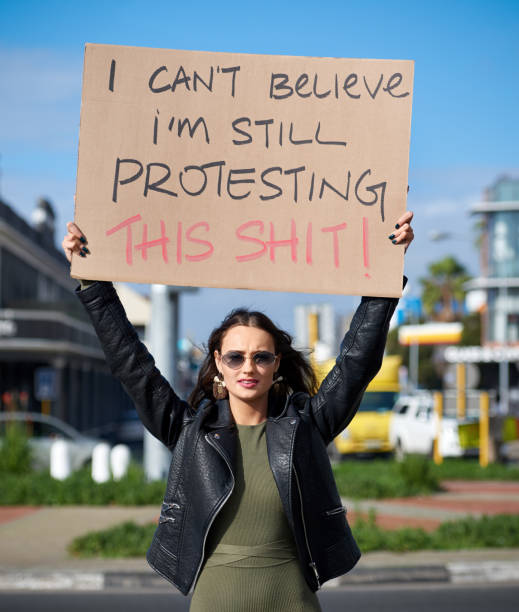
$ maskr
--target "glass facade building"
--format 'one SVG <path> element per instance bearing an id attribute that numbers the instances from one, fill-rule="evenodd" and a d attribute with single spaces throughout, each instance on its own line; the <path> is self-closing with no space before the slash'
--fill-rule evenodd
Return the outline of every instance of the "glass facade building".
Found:
<path id="1" fill-rule="evenodd" d="M 486 190 L 484 201 L 473 208 L 472 213 L 481 215 L 483 223 L 482 259 L 481 266 L 483 274 L 469 283 L 469 288 L 486 290 L 487 306 L 485 314 L 483 343 L 488 345 L 519 344 L 519 179 L 502 177 Z"/>

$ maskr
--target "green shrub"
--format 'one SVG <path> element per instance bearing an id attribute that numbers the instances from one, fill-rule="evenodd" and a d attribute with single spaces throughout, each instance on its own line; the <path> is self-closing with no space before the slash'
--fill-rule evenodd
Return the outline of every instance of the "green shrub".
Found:
<path id="1" fill-rule="evenodd" d="M 352 526 L 352 530 L 361 550 L 365 552 L 377 550 L 384 550 L 401 552 L 431 549 L 436 550 L 451 550 L 502 547 L 519 547 L 519 515 L 506 515 L 484 516 L 480 518 L 469 517 L 443 523 L 435 531 L 427 532 L 420 528 L 405 528 L 394 530 L 385 530 L 376 525 L 375 517 L 372 513 L 368 519 L 359 518 Z"/>
<path id="2" fill-rule="evenodd" d="M 492 480 L 496 479 L 501 480 L 519 480 L 519 467 L 515 464 L 508 464 L 494 463 L 490 464 L 486 467 L 481 467 L 477 459 L 461 458 L 463 459 L 446 458 L 441 465 L 432 464 L 432 470 L 436 477 L 440 479 Z"/>
<path id="3" fill-rule="evenodd" d="M 129 521 L 115 527 L 103 531 L 93 532 L 77 538 L 67 547 L 70 554 L 84 558 L 93 557 L 107 557 L 116 558 L 144 556 L 152 538 L 156 525 L 152 523 L 144 525 L 138 525 L 131 521 Z"/>
<path id="4" fill-rule="evenodd" d="M 377 526 L 375 513 L 371 511 L 367 518 L 359 517 L 352 526 L 352 531 L 362 552 L 381 550 L 400 552 L 416 551 L 429 549 L 436 550 L 468 549 L 492 547 L 519 547 L 519 515 L 509 515 L 485 516 L 481 518 L 466 518 L 441 524 L 435 531 L 429 533 L 420 528 L 405 528 L 394 530 L 387 530 Z M 81 557 L 143 557 L 150 544 L 156 525 L 152 523 L 141 526 L 131 522 L 126 522 L 118 526 L 101 531 L 89 533 L 74 540 L 68 547 L 69 553 Z"/>
<path id="5" fill-rule="evenodd" d="M 403 461 L 398 464 L 399 472 L 402 478 L 405 483 L 408 494 L 417 493 L 437 491 L 441 489 L 437 478 L 432 471 L 433 464 L 430 459 L 422 455 L 416 455 L 410 454 L 405 457 Z"/>
<path id="6" fill-rule="evenodd" d="M 5 435 L 0 442 L 0 473 L 17 475 L 28 474 L 31 470 L 32 455 L 27 436 L 23 426 L 15 421 L 5 424 Z"/>
<path id="7" fill-rule="evenodd" d="M 437 479 L 431 469 L 431 461 L 419 456 L 410 456 L 400 463 L 390 460 L 381 460 L 365 461 L 347 460 L 334 465 L 333 469 L 335 478 L 340 495 L 348 498 L 359 499 L 378 499 L 392 497 L 404 497 L 421 493 L 428 493 L 435 492 L 441 489 Z"/>
<path id="8" fill-rule="evenodd" d="M 107 505 L 111 504 L 124 505 L 160 505 L 165 489 L 165 481 L 159 481 L 147 482 L 143 470 L 135 464 L 131 464 L 126 476 L 119 481 L 111 480 L 104 483 L 97 483 L 92 480 L 90 468 L 83 468 L 73 473 L 66 479 L 62 481 L 52 478 L 48 471 L 36 472 L 20 475 L 9 473 L 4 474 L 0 483 L 0 505 L 82 505 Z"/>

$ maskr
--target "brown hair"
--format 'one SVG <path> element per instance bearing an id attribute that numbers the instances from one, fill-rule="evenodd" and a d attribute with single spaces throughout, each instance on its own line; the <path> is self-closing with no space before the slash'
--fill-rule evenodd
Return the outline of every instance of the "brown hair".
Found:
<path id="1" fill-rule="evenodd" d="M 212 390 L 214 377 L 218 372 L 214 358 L 214 351 L 220 351 L 224 335 L 232 327 L 239 325 L 254 327 L 261 329 L 269 333 L 274 338 L 275 352 L 282 357 L 276 375 L 281 375 L 284 379 L 271 388 L 270 393 L 274 393 L 277 398 L 283 399 L 291 392 L 303 391 L 312 394 L 317 391 L 317 382 L 315 374 L 305 355 L 293 347 L 291 335 L 277 327 L 264 313 L 257 311 L 251 311 L 245 308 L 238 308 L 233 310 L 225 317 L 220 326 L 214 329 L 210 334 L 207 345 L 207 354 L 200 369 L 196 385 L 187 402 L 196 409 L 204 399 L 214 400 Z"/>

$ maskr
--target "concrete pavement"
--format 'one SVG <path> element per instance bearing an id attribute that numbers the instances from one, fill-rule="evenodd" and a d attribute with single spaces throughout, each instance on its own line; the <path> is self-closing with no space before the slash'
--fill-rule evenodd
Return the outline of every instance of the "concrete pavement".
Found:
<path id="1" fill-rule="evenodd" d="M 0 507 L 0 589 L 30 588 L 62 589 L 73 588 L 93 590 L 125 586 L 151 586 L 155 588 L 171 588 L 167 582 L 149 568 L 144 558 L 126 559 L 79 559 L 68 556 L 66 547 L 77 536 L 132 520 L 140 524 L 157 521 L 160 508 L 156 506 L 125 507 L 121 506 L 90 506 L 24 507 Z M 405 553 L 374 552 L 364 554 L 357 567 L 347 575 L 326 583 L 331 587 L 349 584 L 427 581 L 442 582 L 519 581 L 519 549 L 496 548 L 464 551 L 425 551 Z M 442 483 L 446 491 L 435 495 L 385 500 L 344 500 L 350 521 L 360 514 L 366 514 L 371 507 L 375 510 L 378 524 L 389 529 L 407 526 L 416 526 L 431 530 L 443 521 L 473 515 L 509 513 L 519 515 L 519 482 L 450 481 Z"/>

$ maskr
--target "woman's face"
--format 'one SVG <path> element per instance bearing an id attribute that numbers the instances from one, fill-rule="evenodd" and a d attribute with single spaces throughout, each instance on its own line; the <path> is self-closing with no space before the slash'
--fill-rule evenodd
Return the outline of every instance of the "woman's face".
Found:
<path id="1" fill-rule="evenodd" d="M 214 354 L 217 370 L 223 374 L 230 400 L 234 398 L 249 403 L 255 403 L 261 398 L 265 397 L 272 385 L 273 377 L 279 366 L 280 358 L 278 354 L 272 362 L 271 357 L 275 352 L 275 346 L 273 337 L 263 329 L 246 326 L 238 325 L 229 329 L 223 337 L 220 353 L 216 350 Z M 246 357 L 238 367 L 230 367 L 238 364 L 241 356 Z"/>

